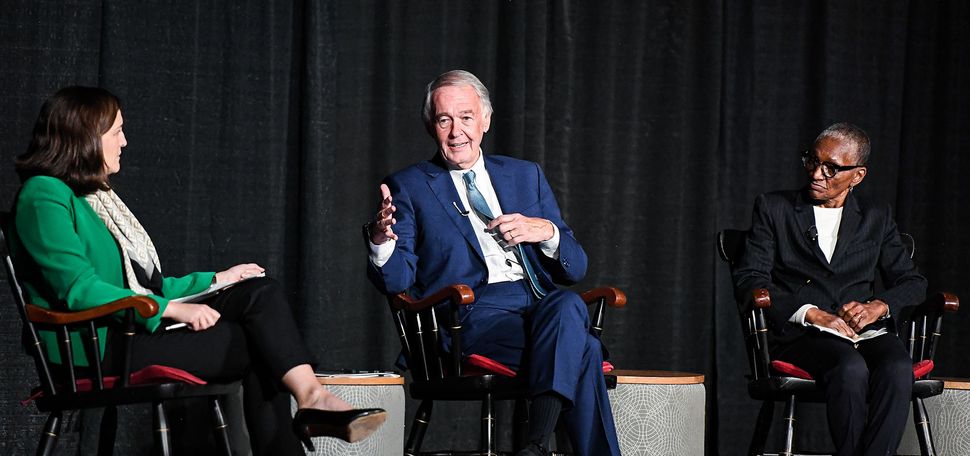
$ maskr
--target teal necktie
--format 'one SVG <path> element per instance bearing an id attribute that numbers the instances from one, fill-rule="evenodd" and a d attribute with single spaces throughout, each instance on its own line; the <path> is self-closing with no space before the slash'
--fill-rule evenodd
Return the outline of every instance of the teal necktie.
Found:
<path id="1" fill-rule="evenodd" d="M 475 172 L 470 170 L 462 176 L 466 184 L 469 202 L 475 212 L 487 225 L 494 218 L 482 194 L 478 189 L 475 182 Z M 532 266 L 521 244 L 517 244 L 515 253 L 519 261 L 526 273 L 530 287 L 533 293 L 538 299 L 542 299 L 547 293 L 540 284 Z"/>

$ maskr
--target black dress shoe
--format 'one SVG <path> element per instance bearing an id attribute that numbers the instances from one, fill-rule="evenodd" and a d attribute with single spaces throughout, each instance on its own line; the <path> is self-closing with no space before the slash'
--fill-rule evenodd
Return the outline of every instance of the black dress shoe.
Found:
<path id="1" fill-rule="evenodd" d="M 310 438 L 317 436 L 326 436 L 339 438 L 351 443 L 359 441 L 367 437 L 379 428 L 385 420 L 387 415 L 385 410 L 377 408 L 369 409 L 355 409 L 343 411 L 329 411 L 317 409 L 299 409 L 293 418 L 293 430 L 311 452 L 315 450 Z"/>
<path id="2" fill-rule="evenodd" d="M 516 456 L 551 456 L 552 452 L 541 445 L 537 443 L 533 442 L 528 445 L 518 452 L 517 451 Z"/>

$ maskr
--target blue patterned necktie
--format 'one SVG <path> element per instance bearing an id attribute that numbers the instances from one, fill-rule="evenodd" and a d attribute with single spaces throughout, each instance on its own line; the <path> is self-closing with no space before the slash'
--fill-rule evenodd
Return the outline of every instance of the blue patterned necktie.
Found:
<path id="1" fill-rule="evenodd" d="M 478 189 L 475 182 L 475 172 L 470 170 L 462 176 L 466 184 L 469 202 L 476 213 L 487 224 L 494 218 L 482 194 Z M 526 273 L 530 287 L 533 293 L 538 299 L 542 299 L 547 293 L 540 284 L 532 266 L 521 244 L 517 244 L 515 253 L 519 261 Z"/>

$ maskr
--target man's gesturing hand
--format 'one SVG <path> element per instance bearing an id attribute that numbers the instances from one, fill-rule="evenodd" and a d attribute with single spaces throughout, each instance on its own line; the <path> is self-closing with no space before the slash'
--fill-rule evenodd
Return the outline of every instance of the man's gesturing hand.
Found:
<path id="1" fill-rule="evenodd" d="M 369 225 L 369 233 L 371 242 L 376 245 L 380 245 L 392 239 L 397 240 L 398 236 L 393 231 L 392 227 L 397 221 L 392 217 L 396 209 L 392 202 L 392 197 L 389 189 L 386 184 L 381 184 L 380 189 L 381 189 L 382 199 L 380 207 L 373 220 Z"/>
<path id="2" fill-rule="evenodd" d="M 540 218 L 527 217 L 517 213 L 501 215 L 495 218 L 487 225 L 487 229 L 498 235 L 510 246 L 514 246 L 521 243 L 533 243 L 545 241 L 552 238 L 554 233 L 552 223 L 548 220 Z"/>

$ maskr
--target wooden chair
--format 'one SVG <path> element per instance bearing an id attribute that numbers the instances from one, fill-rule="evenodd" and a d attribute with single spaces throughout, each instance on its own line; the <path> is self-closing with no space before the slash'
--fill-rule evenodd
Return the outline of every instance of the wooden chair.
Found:
<path id="1" fill-rule="evenodd" d="M 473 303 L 475 299 L 472 289 L 465 285 L 452 285 L 417 301 L 402 293 L 388 298 L 389 304 L 405 358 L 412 373 L 410 396 L 422 401 L 415 415 L 403 454 L 410 456 L 450 454 L 470 454 L 497 455 L 495 437 L 494 400 L 515 400 L 513 451 L 523 447 L 528 423 L 527 386 L 525 379 L 519 377 L 509 368 L 493 360 L 477 355 L 461 358 L 462 336 L 459 315 L 460 306 Z M 421 452 L 420 448 L 430 420 L 434 401 L 479 401 L 481 405 L 481 436 L 478 452 Z M 583 301 L 590 305 L 591 331 L 596 336 L 601 335 L 606 306 L 620 308 L 626 304 L 626 297 L 620 290 L 613 288 L 598 288 L 581 294 Z M 434 305 L 448 303 L 446 327 L 450 336 L 450 353 L 444 353 L 440 348 L 439 320 Z M 438 312 L 446 309 L 442 305 Z"/>
<path id="2" fill-rule="evenodd" d="M 171 399 L 195 397 L 205 397 L 209 399 L 217 442 L 224 454 L 230 455 L 230 448 L 226 424 L 218 397 L 239 392 L 239 382 L 224 384 L 207 383 L 183 370 L 162 366 L 150 366 L 135 372 L 130 369 L 131 340 L 135 330 L 134 313 L 147 318 L 159 312 L 158 304 L 148 297 L 136 296 L 107 303 L 101 306 L 76 312 L 52 310 L 31 304 L 17 276 L 8 248 L 6 233 L 11 221 L 8 213 L 0 213 L 0 252 L 9 284 L 22 321 L 25 348 L 34 359 L 40 383 L 31 396 L 39 410 L 49 414 L 37 448 L 37 455 L 53 455 L 56 445 L 64 411 L 92 408 L 104 408 L 99 437 L 99 455 L 112 454 L 117 423 L 117 406 L 138 403 L 151 403 L 153 407 L 153 433 L 156 452 L 165 456 L 171 453 L 171 442 L 164 402 Z M 116 315 L 120 312 L 125 314 L 121 334 L 124 348 L 122 374 L 118 376 L 103 376 L 101 359 L 84 368 L 75 365 L 70 332 L 80 332 L 88 343 L 85 349 L 89 359 L 98 359 L 99 345 L 97 328 L 119 324 Z M 52 364 L 38 335 L 40 330 L 55 331 L 63 364 Z"/>
<path id="3" fill-rule="evenodd" d="M 750 372 L 748 387 L 749 396 L 762 402 L 755 429 L 748 450 L 748 455 L 762 455 L 770 429 L 775 401 L 784 401 L 786 405 L 784 416 L 786 424 L 785 446 L 780 454 L 792 456 L 796 402 L 825 403 L 823 392 L 807 372 L 790 364 L 770 359 L 765 312 L 772 305 L 768 289 L 759 288 L 750 291 L 744 300 L 737 302 Z M 907 344 L 913 363 L 915 381 L 913 386 L 912 401 L 914 420 L 922 456 L 936 456 L 924 400 L 925 398 L 942 394 L 944 382 L 929 378 L 937 341 L 941 334 L 943 313 L 958 311 L 959 301 L 955 295 L 943 292 L 932 295 L 920 305 L 907 307 L 896 317 L 897 333 Z M 717 233 L 717 249 L 720 256 L 733 269 L 744 251 L 747 231 L 727 229 Z M 902 238 L 912 258 L 915 243 L 910 235 L 901 233 Z"/>

